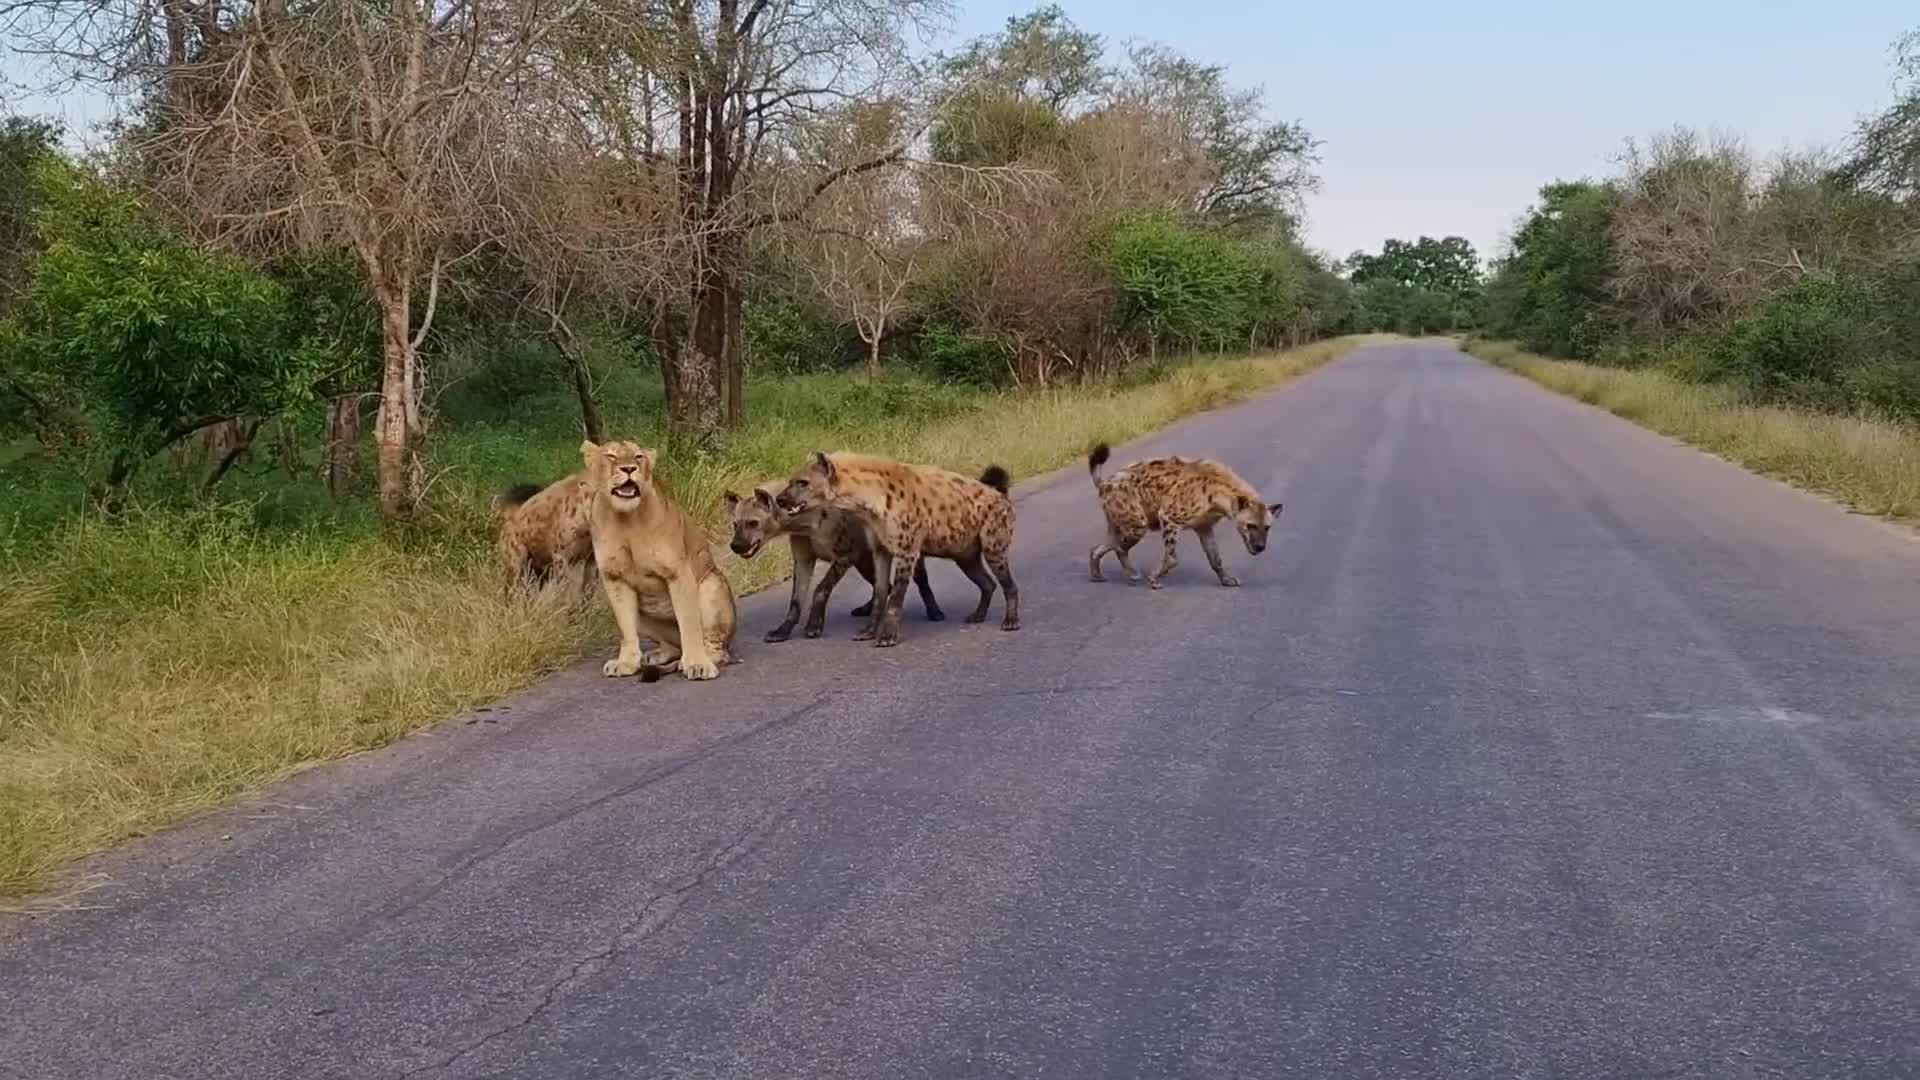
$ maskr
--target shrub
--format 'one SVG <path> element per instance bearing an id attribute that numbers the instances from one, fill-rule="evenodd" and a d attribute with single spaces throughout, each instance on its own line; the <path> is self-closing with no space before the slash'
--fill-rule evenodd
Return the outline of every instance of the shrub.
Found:
<path id="1" fill-rule="evenodd" d="M 1862 360 L 1870 344 L 1863 332 L 1869 309 L 1869 294 L 1857 281 L 1810 274 L 1777 291 L 1711 336 L 1707 351 L 1718 376 L 1743 382 L 1765 397 L 1827 407 L 1833 403 L 1843 369 Z"/>
<path id="2" fill-rule="evenodd" d="M 47 205 L 40 222 L 47 249 L 37 262 L 28 313 L 35 349 L 52 368 L 83 390 L 108 422 L 123 458 L 134 462 L 208 421 L 221 418 L 269 416 L 310 400 L 325 361 L 324 350 L 297 348 L 291 337 L 288 297 L 275 281 L 236 260 L 203 250 L 156 225 L 139 202 L 60 163 L 49 161 L 38 170 Z"/>
<path id="3" fill-rule="evenodd" d="M 1166 215 L 1154 213 L 1123 220 L 1106 235 L 1100 245 L 1101 264 L 1120 292 L 1119 326 L 1145 334 L 1151 341 L 1169 341 L 1189 345 L 1219 345 L 1224 338 L 1240 338 L 1254 313 L 1259 269 L 1242 257 L 1225 237 L 1185 226 Z"/>
<path id="4" fill-rule="evenodd" d="M 1842 373 L 1842 385 L 1851 404 L 1867 411 L 1910 423 L 1920 422 L 1920 360 L 1904 358 L 1873 362 L 1853 367 Z"/>
<path id="5" fill-rule="evenodd" d="M 816 306 L 780 297 L 761 297 L 747 300 L 742 313 L 746 359 L 750 371 L 769 374 L 799 374 L 833 370 L 845 365 L 847 353 L 845 335 L 832 318 Z"/>
<path id="6" fill-rule="evenodd" d="M 996 338 L 961 330 L 943 322 L 926 324 L 919 337 L 918 352 L 921 361 L 931 375 L 942 380 L 985 388 L 1005 387 L 1011 383 L 1010 350 Z"/>

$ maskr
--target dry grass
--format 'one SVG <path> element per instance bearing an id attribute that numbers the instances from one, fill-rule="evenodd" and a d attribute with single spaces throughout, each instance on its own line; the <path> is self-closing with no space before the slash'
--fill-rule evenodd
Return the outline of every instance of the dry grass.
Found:
<path id="1" fill-rule="evenodd" d="M 1658 370 L 1626 370 L 1544 358 L 1505 343 L 1475 342 L 1469 348 L 1476 355 L 1552 389 L 1794 485 L 1835 498 L 1853 509 L 1902 522 L 1920 521 L 1920 430 L 1870 418 L 1825 414 L 1745 403 L 1736 387 L 1689 384 Z"/>
<path id="2" fill-rule="evenodd" d="M 507 598 L 482 557 L 403 551 L 381 538 L 310 535 L 262 539 L 244 515 L 211 511 L 113 526 L 79 519 L 0 571 L 0 896 L 24 895 L 78 856 L 169 824 L 309 765 L 384 744 L 456 712 L 519 689 L 605 641 L 606 620 L 597 596 L 569 603 L 562 592 Z M 931 425 L 872 423 L 835 430 L 771 425 L 750 434 L 736 451 L 669 469 L 675 491 L 718 530 L 718 494 L 770 478 L 766 461 L 797 463 L 811 449 L 855 448 L 972 471 L 999 462 L 1019 479 L 1069 463 L 1095 441 L 1132 438 L 1185 415 L 1240 400 L 1311 370 L 1366 340 L 1348 339 L 1258 358 L 1185 365 L 1131 388 L 1082 388 L 1042 394 L 983 396 L 979 407 Z M 750 564 L 726 557 L 727 571 L 744 594 L 785 577 L 785 552 L 777 547 Z M 461 497 L 466 529 L 484 528 L 477 488 Z"/>

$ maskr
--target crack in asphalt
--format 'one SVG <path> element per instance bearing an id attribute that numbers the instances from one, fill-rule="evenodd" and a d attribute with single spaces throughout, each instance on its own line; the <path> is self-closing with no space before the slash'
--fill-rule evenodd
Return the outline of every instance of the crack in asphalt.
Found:
<path id="1" fill-rule="evenodd" d="M 413 912 L 475 869 L 522 840 L 645 789 L 728 750 L 738 748 L 766 734 L 795 723 L 827 705 L 837 692 L 829 687 L 804 704 L 728 736 L 706 743 L 684 754 L 662 762 L 610 791 L 514 830 L 459 860 L 428 886 L 397 903 L 363 918 L 353 930 L 342 935 L 334 944 L 316 943 L 264 968 L 246 983 L 250 987 L 267 986 L 298 966 L 307 955 L 361 938 L 368 930 Z"/>
<path id="2" fill-rule="evenodd" d="M 414 910 L 470 870 L 521 840 L 639 791 L 723 752 L 743 745 L 767 733 L 789 725 L 824 706 L 835 692 L 827 688 L 806 704 L 661 763 L 610 791 L 509 833 L 457 863 L 426 889 L 402 903 L 380 913 L 380 920 L 389 920 Z"/>
<path id="3" fill-rule="evenodd" d="M 677 878 L 646 900 L 637 916 L 604 947 L 575 961 L 568 973 L 545 989 L 537 1003 L 520 1019 L 474 1039 L 442 1059 L 398 1073 L 401 1080 L 449 1069 L 494 1043 L 533 1026 L 572 989 L 595 977 L 623 954 L 637 948 L 669 924 L 681 908 L 687 897 L 735 862 L 757 849 L 790 815 L 798 795 L 761 816 L 730 841 L 711 852 L 697 868 Z"/>

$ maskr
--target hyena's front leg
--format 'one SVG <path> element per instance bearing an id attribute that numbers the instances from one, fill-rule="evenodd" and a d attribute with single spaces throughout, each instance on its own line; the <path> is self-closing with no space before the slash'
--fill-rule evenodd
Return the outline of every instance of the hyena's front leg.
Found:
<path id="1" fill-rule="evenodd" d="M 863 555 L 855 559 L 853 565 L 870 587 L 871 593 L 868 601 L 852 609 L 848 614 L 857 618 L 870 618 L 873 613 L 874 605 L 884 599 L 886 583 L 876 579 L 872 554 L 870 550 Z"/>
<path id="2" fill-rule="evenodd" d="M 1164 545 L 1164 551 L 1161 563 L 1149 577 L 1150 588 L 1161 589 L 1165 578 L 1178 564 L 1176 548 L 1180 527 L 1169 523 L 1162 526 Z"/>
<path id="3" fill-rule="evenodd" d="M 871 615 L 867 626 L 855 634 L 853 640 L 858 641 L 874 640 L 878 635 L 890 604 L 885 602 L 885 596 L 881 591 L 882 583 L 889 582 L 893 575 L 893 568 L 896 560 L 892 553 L 876 546 L 874 552 L 876 597 Z"/>
<path id="4" fill-rule="evenodd" d="M 1195 530 L 1210 566 L 1223 587 L 1237 587 L 1240 583 L 1237 578 L 1227 573 L 1224 568 L 1221 555 L 1211 526 L 1201 526 Z"/>
<path id="5" fill-rule="evenodd" d="M 899 626 L 903 613 L 905 600 L 914 577 L 914 571 L 921 559 L 917 550 L 909 549 L 893 556 L 890 576 L 891 586 L 886 592 L 883 612 L 875 642 L 877 647 L 891 647 L 899 642 Z M 876 581 L 885 580 L 876 575 Z"/>
<path id="6" fill-rule="evenodd" d="M 764 640 L 768 642 L 782 642 L 788 640 L 795 626 L 801 618 L 803 599 L 808 597 L 815 562 L 810 546 L 804 550 L 798 543 L 792 546 L 793 570 L 789 608 L 786 617 L 778 626 L 766 634 Z"/>
<path id="7" fill-rule="evenodd" d="M 820 637 L 824 631 L 824 625 L 828 601 L 839 581 L 846 573 L 851 564 L 836 559 L 830 566 L 814 593 L 803 635 L 810 639 Z"/>

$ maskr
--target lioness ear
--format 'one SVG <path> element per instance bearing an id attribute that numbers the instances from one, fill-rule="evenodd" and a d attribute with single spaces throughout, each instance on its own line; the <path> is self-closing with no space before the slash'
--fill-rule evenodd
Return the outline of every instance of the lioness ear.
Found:
<path id="1" fill-rule="evenodd" d="M 600 449 L 597 444 L 590 440 L 586 440 L 581 443 L 580 451 L 584 460 L 590 463 L 595 455 Z"/>
<path id="2" fill-rule="evenodd" d="M 1277 502 L 1270 505 L 1268 508 L 1273 515 L 1277 516 L 1281 514 L 1283 507 L 1283 503 Z"/>
<path id="3" fill-rule="evenodd" d="M 828 455 L 824 452 L 815 451 L 813 457 L 813 465 L 820 469 L 826 478 L 831 480 L 836 472 L 834 466 Z"/>

